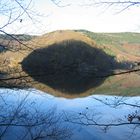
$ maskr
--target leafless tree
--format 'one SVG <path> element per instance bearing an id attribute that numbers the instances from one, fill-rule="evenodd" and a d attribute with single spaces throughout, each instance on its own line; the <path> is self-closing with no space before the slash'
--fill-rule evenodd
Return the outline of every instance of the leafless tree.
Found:
<path id="1" fill-rule="evenodd" d="M 61 7 L 62 6 L 66 6 L 64 5 L 69 6 L 73 5 L 84 6 L 91 6 L 89 7 L 94 6 L 92 7 L 96 6 L 100 6 L 111 7 L 120 7 L 121 11 L 120 12 L 130 8 L 136 7 L 140 6 L 140 1 L 138 0 L 93 0 L 81 1 L 77 2 L 73 1 L 70 3 L 66 2 L 62 0 L 58 1 L 59 0 L 52 0 L 52 2 L 56 5 Z"/>
<path id="2" fill-rule="evenodd" d="M 110 98 L 109 97 L 103 98 L 99 99 L 101 98 L 95 97 L 93 95 L 93 101 L 97 101 L 100 102 L 103 106 L 107 106 L 114 109 L 120 109 L 123 107 L 127 107 L 130 109 L 129 114 L 127 110 L 126 109 L 126 113 L 124 112 L 125 115 L 120 114 L 116 114 L 113 118 L 106 117 L 104 113 L 102 113 L 102 111 L 90 108 L 87 106 L 84 111 L 83 109 L 81 112 L 74 113 L 76 112 L 64 112 L 65 116 L 65 121 L 68 122 L 85 126 L 90 126 L 97 127 L 101 129 L 105 132 L 107 133 L 110 128 L 114 127 L 129 126 L 126 128 L 128 128 L 132 131 L 130 132 L 129 133 L 129 137 L 131 134 L 132 138 L 135 134 L 135 130 L 136 132 L 137 133 L 140 129 L 140 102 L 137 100 L 132 103 L 126 98 L 128 97 L 119 97 L 115 96 Z M 106 113 L 107 115 L 107 110 Z"/>
<path id="3" fill-rule="evenodd" d="M 34 25 L 37 21 L 38 17 L 42 16 L 35 11 L 34 12 L 32 8 L 33 6 L 33 0 L 21 0 L 23 1 L 15 0 L 2 0 L 4 1 L 0 1 L 0 15 L 2 19 L 3 22 L 0 23 L 0 46 L 2 50 L 1 54 L 2 55 L 3 54 L 2 52 L 6 50 L 6 51 L 8 50 L 12 52 L 18 52 L 22 54 L 21 50 L 26 49 L 32 50 L 34 49 L 25 44 L 24 41 L 30 39 L 28 35 L 18 35 L 12 34 L 8 32 L 7 28 L 10 28 L 11 24 L 13 26 L 15 23 L 20 24 L 22 24 L 26 18 L 27 21 L 27 19 L 31 21 Z M 6 76 L 2 77 L 7 73 L 10 74 L 8 75 L 12 74 L 9 78 L 16 74 L 17 72 L 21 77 L 21 72 L 18 68 L 14 69 L 7 67 L 9 65 L 11 57 L 4 57 L 4 59 L 1 58 L 1 56 L 0 57 L 0 82 L 3 83 L 5 83 L 6 82 L 1 79 L 5 77 Z M 13 80 L 15 81 L 11 83 L 17 83 L 17 80 Z M 2 69 L 6 71 L 8 72 L 6 72 L 2 71 Z M 14 78 L 15 76 L 13 78 L 13 79 L 17 79 L 18 78 Z M 1 87 L 3 87 L 2 84 L 1 85 Z M 23 83 L 23 80 L 22 81 Z M 10 85 L 9 86 L 10 88 Z"/>
<path id="4" fill-rule="evenodd" d="M 56 140 L 61 139 L 66 139 L 71 137 L 71 132 L 69 128 L 64 125 L 65 126 L 61 125 L 63 124 L 62 118 L 62 114 L 57 113 L 57 111 L 55 108 L 45 109 L 48 111 L 40 111 L 40 108 L 37 108 L 33 106 L 34 102 L 30 102 L 28 99 L 29 94 L 22 98 L 21 100 L 20 96 L 18 100 L 16 103 L 11 99 L 7 100 L 7 99 L 9 95 L 8 91 L 5 95 L 5 93 L 0 93 L 0 139 L 9 139 L 9 137 L 13 139 L 21 139 L 21 140 L 25 139 L 29 140 L 46 139 L 52 139 Z M 7 28 L 11 25 L 18 21 L 21 25 L 23 21 L 24 23 L 24 18 L 29 18 L 32 22 L 36 21 L 36 18 L 34 18 L 35 13 L 31 10 L 32 4 L 32 0 L 21 0 L 23 1 L 15 0 L 3 0 L 5 1 L 0 1 L 0 16 L 4 17 L 5 21 L 0 24 L 0 30 L 1 36 L 0 45 L 7 49 L 11 51 L 19 51 L 22 49 L 21 46 L 28 48 L 26 49 L 34 50 L 27 45 L 16 35 L 8 33 L 6 29 Z M 9 77 L 12 81 L 12 88 L 14 86 L 13 85 L 18 84 L 30 82 L 31 83 L 32 81 L 27 80 L 24 78 L 29 76 L 24 76 L 23 78 L 21 72 L 17 69 L 12 69 L 8 68 L 7 71 L 9 74 L 13 74 Z M 4 83 L 9 79 L 3 79 L 3 75 L 0 70 L 0 83 Z M 5 59 L 4 61 L 0 63 L 0 68 L 4 68 L 7 64 L 7 60 Z M 11 45 L 12 43 L 17 44 L 16 47 Z M 16 74 L 19 76 L 16 78 L 14 75 Z M 10 86 L 7 82 L 7 86 L 11 87 L 11 83 Z M 22 78 L 22 80 L 18 80 L 18 83 L 17 83 L 17 79 L 21 79 Z M 2 84 L 1 85 L 2 88 Z"/>
<path id="5" fill-rule="evenodd" d="M 106 0 L 100 0 L 94 3 L 97 5 L 99 5 L 109 7 L 121 7 L 118 9 L 121 9 L 117 12 L 119 13 L 130 8 L 132 8 L 140 6 L 140 1 L 136 0 L 137 1 L 133 0 L 110 0 L 112 1 Z"/>
<path id="6" fill-rule="evenodd" d="M 62 119 L 62 113 L 57 113 L 57 109 L 54 107 L 50 107 L 46 108 L 46 111 L 41 111 L 40 112 L 41 108 L 36 106 L 35 100 L 31 100 L 29 96 L 31 91 L 25 95 L 20 96 L 14 93 L 11 93 L 14 95 L 9 95 L 9 92 L 0 94 L 0 139 L 9 139 L 8 136 L 13 139 L 24 140 L 22 139 L 31 140 L 52 139 L 56 140 L 63 139 L 68 139 L 72 136 L 72 132 L 64 123 Z M 11 101 L 12 96 L 15 96 L 13 101 L 12 99 Z M 16 97 L 16 102 L 15 104 L 15 99 Z"/>
<path id="7" fill-rule="evenodd" d="M 23 24 L 21 23 L 25 21 L 23 20 L 28 18 L 31 22 L 35 23 L 37 20 L 37 16 L 39 16 L 36 12 L 32 10 L 33 2 L 33 0 L 25 0 L 21 1 L 15 0 L 3 0 L 5 1 L 0 1 L 0 15 L 3 21 L 0 25 L 0 34 L 1 32 L 0 45 L 1 45 L 5 46 L 8 50 L 15 51 L 13 50 L 18 51 L 15 49 L 20 48 L 21 44 L 22 45 L 26 46 L 25 45 L 21 39 L 20 39 L 18 35 L 10 34 L 6 29 L 10 28 L 10 26 L 16 24 L 14 23 Z M 13 46 L 14 44 L 14 48 Z M 26 40 L 26 37 L 25 38 Z"/>

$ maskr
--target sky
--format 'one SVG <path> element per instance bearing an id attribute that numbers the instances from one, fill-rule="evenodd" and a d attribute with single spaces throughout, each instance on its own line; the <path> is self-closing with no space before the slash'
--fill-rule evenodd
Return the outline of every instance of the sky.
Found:
<path id="1" fill-rule="evenodd" d="M 22 22 L 17 21 L 5 27 L 3 30 L 9 33 L 22 34 L 45 34 L 45 33 L 57 30 L 68 29 L 82 29 L 89 30 L 95 32 L 140 32 L 140 7 L 134 7 L 134 6 L 124 11 L 120 12 L 122 8 L 119 6 L 113 6 L 108 8 L 104 5 L 91 5 L 89 6 L 85 4 L 89 4 L 92 0 L 80 0 L 76 1 L 72 0 L 64 0 L 60 3 L 58 3 L 62 6 L 60 7 L 56 5 L 50 0 L 33 0 L 33 4 L 32 2 L 30 9 L 34 12 L 31 12 L 32 20 L 25 15 L 23 18 Z M 0 14 L 0 20 L 1 18 L 0 27 L 5 24 L 7 20 L 4 15 Z"/>

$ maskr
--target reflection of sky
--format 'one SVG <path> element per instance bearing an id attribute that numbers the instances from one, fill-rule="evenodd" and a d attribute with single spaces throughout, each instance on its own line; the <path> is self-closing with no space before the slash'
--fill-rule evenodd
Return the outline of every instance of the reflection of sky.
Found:
<path id="1" fill-rule="evenodd" d="M 102 119 L 98 120 L 103 123 L 108 122 L 118 119 L 119 118 L 124 119 L 128 120 L 127 119 L 123 117 L 136 110 L 133 107 L 127 106 L 122 105 L 115 108 L 109 106 L 104 104 L 94 98 L 107 102 L 106 101 L 111 104 L 121 100 L 121 102 L 125 101 L 127 103 L 134 103 L 139 102 L 140 98 L 139 96 L 137 97 L 124 97 L 101 95 L 95 95 L 87 97 L 72 99 L 68 99 L 55 97 L 51 95 L 45 94 L 36 90 L 27 91 L 23 90 L 16 90 L 16 91 L 8 89 L 0 89 L 0 92 L 3 97 L 4 100 L 6 100 L 6 103 L 11 104 L 11 105 L 20 103 L 25 96 L 28 95 L 27 97 L 27 101 L 25 106 L 28 108 L 32 106 L 33 107 L 35 107 L 40 110 L 45 111 L 52 107 L 56 107 L 58 111 L 59 112 L 65 111 L 67 113 L 77 114 L 80 112 L 87 112 L 90 116 L 91 114 L 96 113 L 98 118 L 100 115 Z M 127 139 L 130 134 L 129 132 L 131 132 L 130 126 L 113 127 L 107 131 L 107 133 L 103 132 L 99 127 L 89 126 L 83 126 L 70 124 L 71 127 L 74 128 L 74 134 L 73 139 L 78 139 L 83 140 L 81 139 L 94 140 L 122 140 Z M 137 139 L 135 138 L 140 137 L 140 134 L 139 134 L 136 129 L 136 135 L 131 138 Z"/>
<path id="2" fill-rule="evenodd" d="M 96 32 L 126 32 L 131 31 L 136 32 L 140 32 L 139 23 L 140 25 L 140 8 L 135 6 L 121 13 L 117 14 L 114 14 L 122 9 L 118 6 L 114 7 L 108 9 L 103 6 L 82 6 L 80 5 L 87 2 L 91 2 L 93 1 L 88 1 L 78 0 L 77 2 L 72 0 L 67 1 L 63 0 L 62 6 L 67 4 L 71 2 L 71 6 L 62 7 L 58 7 L 51 2 L 51 0 L 40 0 L 38 1 L 34 1 L 34 4 L 33 4 L 31 9 L 44 16 L 34 17 L 39 21 L 33 22 L 32 22 L 27 18 L 24 17 L 22 23 L 19 22 L 19 20 L 17 21 L 6 29 L 8 32 L 17 33 L 30 33 L 34 34 L 47 33 L 45 32 L 61 29 L 87 29 Z M 4 21 L 5 17 L 0 16 L 1 20 L 0 26 Z"/>

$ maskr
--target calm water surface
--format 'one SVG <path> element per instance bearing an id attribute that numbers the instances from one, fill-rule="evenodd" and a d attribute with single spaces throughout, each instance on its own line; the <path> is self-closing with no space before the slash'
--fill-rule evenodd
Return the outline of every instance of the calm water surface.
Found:
<path id="1" fill-rule="evenodd" d="M 33 89 L 28 90 L 24 90 L 0 89 L 1 99 L 0 107 L 1 109 L 0 116 L 8 116 L 11 110 L 22 102 L 24 110 L 31 110 L 24 113 L 25 117 L 28 116 L 28 113 L 34 113 L 35 109 L 37 111 L 46 112 L 49 110 L 55 110 L 56 114 L 62 114 L 63 125 L 68 126 L 72 133 L 71 137 L 68 139 L 77 140 L 129 140 L 136 140 L 140 139 L 140 124 L 131 124 L 134 123 L 139 123 L 137 117 L 139 114 L 140 96 L 134 97 L 109 96 L 107 95 L 94 95 L 86 97 L 81 98 L 69 99 L 59 97 L 55 97 L 37 90 Z M 18 139 L 20 134 L 20 130 L 13 126 L 14 127 L 9 127 L 9 129 L 3 137 L 6 140 L 12 137 L 12 139 Z M 130 123 L 129 116 L 137 116 Z M 107 126 L 102 126 L 105 124 L 110 124 Z M 1 121 L 2 123 L 2 117 L 0 117 Z M 14 122 L 17 120 L 15 118 Z M 0 127 L 3 129 L 5 128 Z"/>

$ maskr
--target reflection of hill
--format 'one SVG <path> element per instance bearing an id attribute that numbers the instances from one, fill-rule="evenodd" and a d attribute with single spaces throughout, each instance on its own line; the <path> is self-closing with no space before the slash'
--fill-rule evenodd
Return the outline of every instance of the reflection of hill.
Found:
<path id="1" fill-rule="evenodd" d="M 53 44 L 49 46 L 39 49 L 37 49 L 31 53 L 23 60 L 22 65 L 23 70 L 25 71 L 32 77 L 36 80 L 49 86 L 60 91 L 70 93 L 80 93 L 85 91 L 89 89 L 100 85 L 106 79 L 104 78 L 99 78 L 113 73 L 114 70 L 120 68 L 124 68 L 126 64 L 122 64 L 115 61 L 114 57 L 107 55 L 106 53 L 94 46 L 90 46 L 90 45 L 80 40 L 79 41 L 73 40 L 68 40 L 62 42 Z"/>
<path id="2" fill-rule="evenodd" d="M 3 53 L 0 53 L 0 72 L 7 73 L 8 78 L 13 77 L 23 76 L 23 78 L 1 82 L 0 80 L 0 87 L 33 87 L 55 95 L 56 96 L 62 96 L 72 98 L 82 96 L 86 96 L 90 94 L 96 93 L 105 94 L 103 93 L 112 94 L 116 93 L 118 94 L 123 92 L 130 95 L 131 91 L 135 95 L 137 95 L 140 88 L 140 76 L 136 73 L 132 73 L 127 75 L 115 76 L 105 79 L 98 78 L 98 74 L 102 75 L 115 72 L 118 72 L 122 69 L 129 69 L 134 68 L 133 66 L 138 64 L 140 58 L 138 54 L 139 50 L 139 38 L 140 34 L 122 33 L 113 34 L 109 33 L 96 33 L 88 32 L 86 33 L 82 31 L 61 30 L 42 35 L 23 43 L 29 47 L 34 49 L 30 49 L 23 45 L 19 45 L 18 43 L 11 39 L 9 45 L 9 40 L 0 39 L 0 44 L 15 50 L 13 51 L 7 50 Z M 48 63 L 52 62 L 50 57 L 56 58 L 58 51 L 59 53 L 59 60 L 55 59 L 55 63 L 51 63 L 52 69 L 53 71 L 57 70 L 57 72 L 60 76 L 55 73 L 56 77 L 53 81 L 58 80 L 58 82 L 61 86 L 56 86 L 56 82 L 52 84 L 50 81 L 44 82 L 44 77 L 42 81 L 41 78 L 36 78 L 38 74 L 38 77 L 43 75 L 45 76 L 46 71 L 38 73 L 34 71 L 30 72 L 27 68 L 31 59 L 34 61 L 30 63 L 40 66 L 38 62 L 40 59 L 42 64 L 47 62 L 46 56 L 46 52 L 49 52 Z M 108 57 L 94 57 L 99 55 L 92 56 L 90 50 L 96 50 L 99 54 Z M 73 47 L 76 41 L 80 43 L 85 44 L 83 48 Z M 65 72 L 72 77 L 67 81 L 64 79 L 63 81 L 63 72 Z M 72 87 L 75 87 L 68 92 L 73 92 L 74 94 L 62 94 L 65 93 L 68 88 Z M 69 83 L 73 77 L 81 82 Z M 23 71 L 21 64 L 22 60 L 25 65 L 26 71 Z M 93 67 L 93 62 L 89 63 L 90 58 L 95 59 L 95 64 Z M 80 81 L 77 76 L 81 74 L 84 81 Z M 76 86 L 82 87 L 80 92 L 75 90 Z M 73 48 L 74 52 L 68 55 L 67 52 L 71 51 L 70 48 Z M 65 84 L 70 85 L 66 88 L 61 85 L 66 81 Z M 76 64 L 71 66 L 72 62 L 76 60 Z M 57 79 L 61 76 L 62 78 L 61 82 Z M 64 45 L 69 46 L 69 48 L 65 49 Z M 85 57 L 84 56 L 87 53 L 89 57 Z M 68 73 L 68 71 L 75 71 L 72 73 Z M 135 52 L 134 51 L 133 47 L 137 48 Z M 20 51 L 16 51 L 16 47 L 17 47 Z M 60 60 L 62 60 L 61 65 L 59 65 Z M 87 52 L 83 55 L 82 56 L 82 52 Z M 71 59 L 72 54 L 75 57 Z M 46 75 L 49 76 L 48 70 Z M 29 72 L 30 76 L 26 77 Z M 86 85 L 83 89 L 82 85 Z M 127 47 L 125 44 L 122 43 L 127 43 Z M 64 50 L 66 55 L 63 54 Z M 97 78 L 96 82 L 93 81 Z M 63 50 L 60 52 L 57 50 Z M 79 58 L 81 61 L 78 60 L 78 56 Z M 89 81 L 89 76 L 91 78 Z M 71 43 L 69 42 L 71 39 Z M 74 46 L 78 46 L 78 44 Z M 84 59 L 80 57 L 84 57 Z M 41 58 L 45 57 L 45 59 Z M 44 62 L 41 60 L 45 60 Z M 82 74 L 80 73 L 82 70 Z M 87 76 L 88 78 L 84 78 Z M 127 92 L 129 89 L 129 93 Z M 88 60 L 85 59 L 88 58 Z"/>

